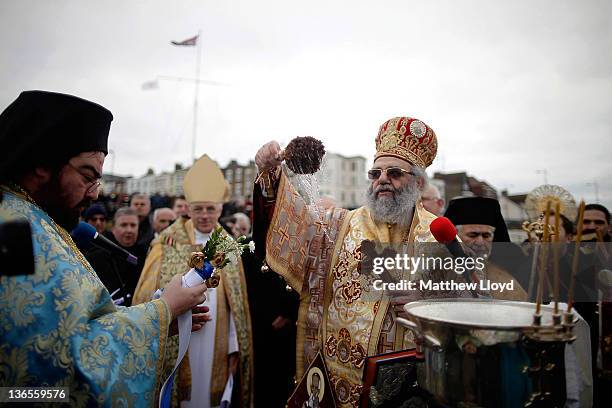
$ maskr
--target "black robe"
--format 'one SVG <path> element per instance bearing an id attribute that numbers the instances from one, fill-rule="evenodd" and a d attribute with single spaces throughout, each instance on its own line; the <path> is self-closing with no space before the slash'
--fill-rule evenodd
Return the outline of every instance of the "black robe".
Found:
<path id="1" fill-rule="evenodd" d="M 117 242 L 114 236 L 111 232 L 104 232 L 103 235 L 116 244 L 137 257 L 138 261 L 137 265 L 130 264 L 125 260 L 114 255 L 109 251 L 94 245 L 84 252 L 85 256 L 94 269 L 114 300 L 123 299 L 123 303 L 117 303 L 126 306 L 130 306 L 134 292 L 144 265 L 147 249 L 144 245 L 137 243 L 130 247 L 124 247 Z"/>

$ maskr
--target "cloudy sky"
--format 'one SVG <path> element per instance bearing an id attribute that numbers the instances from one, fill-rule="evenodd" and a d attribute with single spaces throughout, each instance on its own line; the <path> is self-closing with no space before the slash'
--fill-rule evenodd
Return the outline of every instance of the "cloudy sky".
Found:
<path id="1" fill-rule="evenodd" d="M 274 138 L 285 144 L 294 136 L 312 135 L 322 140 L 329 151 L 372 158 L 377 127 L 391 116 L 406 115 L 424 120 L 437 132 L 440 149 L 431 171 L 464 171 L 514 193 L 526 192 L 544 182 L 544 168 L 549 182 L 567 187 L 578 199 L 594 200 L 597 182 L 600 201 L 612 207 L 612 2 L 564 0 L 544 1 L 412 1 L 402 0 L 318 1 L 106 0 L 0 0 L 0 37 L 4 39 L 0 54 L 0 106 L 2 110 L 24 89 L 42 89 L 73 93 L 108 106 L 115 116 L 109 143 L 116 156 L 108 159 L 104 170 L 139 176 L 151 167 L 158 172 L 172 169 L 175 162 L 190 163 L 194 91 L 192 83 L 161 79 L 157 90 L 141 90 L 142 83 L 162 76 L 194 78 L 196 62 L 196 48 L 170 46 L 170 40 L 184 40 L 201 31 L 202 63 L 200 78 L 224 85 L 200 85 L 197 154 L 207 153 L 224 166 L 232 157 L 244 163 L 253 157 L 259 145 Z"/>

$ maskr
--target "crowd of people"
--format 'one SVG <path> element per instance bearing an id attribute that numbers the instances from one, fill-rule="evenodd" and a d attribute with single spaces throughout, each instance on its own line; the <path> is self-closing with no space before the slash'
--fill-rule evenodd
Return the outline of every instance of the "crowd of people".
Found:
<path id="1" fill-rule="evenodd" d="M 510 256 L 501 257 L 493 243 L 511 242 L 497 199 L 464 196 L 445 203 L 437 189 L 427 181 L 426 169 L 436 157 L 438 140 L 432 128 L 416 118 L 398 117 L 384 122 L 375 139 L 375 158 L 364 206 L 351 211 L 338 207 L 329 196 L 314 205 L 298 193 L 292 181 L 295 176 L 281 166 L 284 158 L 278 142 L 265 143 L 254 156 L 259 171 L 251 202 L 242 207 L 229 202 L 228 185 L 216 163 L 206 155 L 197 160 L 184 177 L 184 197 L 98 195 L 112 114 L 102 106 L 73 96 L 43 91 L 23 92 L 0 116 L 0 182 L 2 189 L 0 224 L 22 217 L 30 221 L 36 273 L 0 278 L 0 386 L 68 386 L 74 406 L 150 406 L 157 403 L 162 382 L 171 374 L 180 351 L 175 318 L 192 309 L 192 333 L 186 356 L 180 363 L 172 385 L 171 406 L 200 407 L 234 406 L 283 407 L 315 361 L 324 361 L 324 380 L 317 374 L 316 390 L 328 383 L 338 407 L 359 407 L 364 390 L 364 364 L 366 357 L 414 347 L 414 338 L 395 321 L 406 303 L 430 296 L 418 291 L 389 298 L 369 291 L 360 272 L 364 240 L 391 243 L 435 243 L 429 224 L 442 214 L 453 222 L 466 252 L 488 259 L 483 275 L 493 282 L 517 282 L 511 291 L 478 294 L 496 300 L 534 301 L 529 280 L 515 274 L 518 259 L 529 261 L 530 254 L 515 246 Z M 223 266 L 219 287 L 183 287 L 181 280 L 193 252 L 201 251 L 220 225 L 225 236 L 253 240 L 256 249 Z M 576 235 L 602 242 L 611 242 L 610 212 L 603 205 L 591 203 L 585 207 L 581 231 L 577 231 L 577 220 L 561 209 L 560 240 L 571 245 Z M 90 242 L 76 246 L 69 234 L 81 219 L 113 243 L 138 258 L 133 265 Z M 591 329 L 588 375 L 596 382 L 598 358 L 601 362 L 600 319 L 593 300 L 578 310 Z M 592 392 L 580 362 L 567 365 L 578 374 L 566 383 L 568 406 L 588 406 Z M 420 279 L 464 279 L 446 270 L 417 272 Z M 599 270 L 612 264 L 604 245 L 592 253 Z M 437 295 L 443 297 L 471 297 L 472 293 L 452 290 Z M 317 396 L 310 394 L 303 406 L 318 406 Z M 554 225 L 554 214 L 543 222 Z"/>

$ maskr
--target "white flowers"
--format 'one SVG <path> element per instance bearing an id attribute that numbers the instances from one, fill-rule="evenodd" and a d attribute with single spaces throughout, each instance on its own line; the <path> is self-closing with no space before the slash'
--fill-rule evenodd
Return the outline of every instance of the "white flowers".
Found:
<path id="1" fill-rule="evenodd" d="M 237 253 L 232 251 L 232 252 L 227 253 L 227 259 L 231 262 L 229 263 L 233 264 L 237 263 L 238 259 L 238 257 Z"/>
<path id="2" fill-rule="evenodd" d="M 211 262 L 214 267 L 221 269 L 230 263 L 235 264 L 237 263 L 244 250 L 249 249 L 252 254 L 255 249 L 255 243 L 253 242 L 246 243 L 247 238 L 243 235 L 235 240 L 229 235 L 224 233 L 222 228 L 218 227 L 213 232 L 210 238 L 204 246 L 202 251 L 205 260 Z"/>

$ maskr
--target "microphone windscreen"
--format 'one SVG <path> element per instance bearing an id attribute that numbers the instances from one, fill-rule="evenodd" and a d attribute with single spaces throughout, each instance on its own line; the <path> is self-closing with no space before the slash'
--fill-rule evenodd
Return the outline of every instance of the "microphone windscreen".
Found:
<path id="1" fill-rule="evenodd" d="M 95 237 L 96 233 L 96 229 L 91 225 L 81 220 L 71 233 L 71 234 L 76 244 L 80 247 L 89 243 Z"/>
<path id="2" fill-rule="evenodd" d="M 453 224 L 448 218 L 444 217 L 439 217 L 432 221 L 430 225 L 430 230 L 432 234 L 438 242 L 443 243 L 450 243 L 455 239 L 457 234 L 457 230 Z"/>

